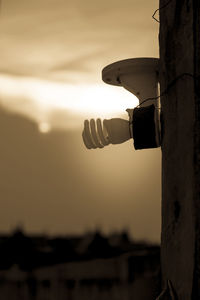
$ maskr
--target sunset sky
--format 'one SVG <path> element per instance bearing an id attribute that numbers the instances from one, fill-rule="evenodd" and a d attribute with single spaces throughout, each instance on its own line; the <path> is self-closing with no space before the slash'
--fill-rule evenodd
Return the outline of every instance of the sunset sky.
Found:
<path id="1" fill-rule="evenodd" d="M 122 88 L 106 85 L 101 78 L 101 71 L 106 65 L 122 59 L 138 57 L 159 57 L 158 35 L 159 24 L 152 19 L 152 15 L 158 6 L 158 1 L 152 0 L 103 0 L 99 1 L 93 0 L 28 0 L 2 0 L 0 16 L 0 132 L 1 140 L 0 155 L 1 159 L 0 178 L 1 205 L 0 214 L 0 232 L 8 232 L 21 223 L 27 233 L 76 234 L 99 229 L 106 233 L 127 228 L 133 238 L 160 241 L 161 189 L 161 150 L 157 149 L 135 151 L 131 140 L 121 145 L 110 146 L 96 150 L 88 150 L 84 147 L 81 135 L 84 119 L 92 117 L 114 117 L 124 115 L 125 109 L 134 107 L 138 100 L 130 93 Z"/>

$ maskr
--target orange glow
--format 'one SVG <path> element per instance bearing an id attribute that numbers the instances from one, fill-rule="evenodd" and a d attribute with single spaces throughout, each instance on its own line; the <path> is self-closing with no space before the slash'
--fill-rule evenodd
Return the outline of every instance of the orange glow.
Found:
<path id="1" fill-rule="evenodd" d="M 120 87 L 114 87 L 103 84 L 80 84 L 74 85 L 44 80 L 25 77 L 19 77 L 4 76 L 0 75 L 0 92 L 2 96 L 1 98 L 7 100 L 2 103 L 4 107 L 12 111 L 16 111 L 34 119 L 39 123 L 39 128 L 41 132 L 48 132 L 47 126 L 51 126 L 48 119 L 48 115 L 53 113 L 57 110 L 61 110 L 66 113 L 66 125 L 68 115 L 71 119 L 97 117 L 108 117 L 119 116 L 124 113 L 126 109 L 135 107 L 138 103 L 138 99 L 132 94 Z M 26 101 L 28 105 L 24 106 L 24 101 Z"/>

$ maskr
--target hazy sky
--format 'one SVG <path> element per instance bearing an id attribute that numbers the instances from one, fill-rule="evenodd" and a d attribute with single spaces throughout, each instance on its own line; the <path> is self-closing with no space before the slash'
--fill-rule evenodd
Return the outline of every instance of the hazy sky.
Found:
<path id="1" fill-rule="evenodd" d="M 121 59 L 136 57 L 158 57 L 158 24 L 151 17 L 158 4 L 156 0 L 114 0 L 75 0 L 28 0 L 2 0 L 0 20 L 0 96 L 1 100 L 0 123 L 1 142 L 0 153 L 1 160 L 0 177 L 1 206 L 0 215 L 0 231 L 9 231 L 19 223 L 23 224 L 27 232 L 66 233 L 78 233 L 99 228 L 106 232 L 128 228 L 134 238 L 159 241 L 160 237 L 161 167 L 160 163 L 161 157 L 160 149 L 135 151 L 131 141 L 117 146 L 109 146 L 103 149 L 90 151 L 84 148 L 81 136 L 82 119 L 93 116 L 116 116 L 123 112 L 125 108 L 135 106 L 135 97 L 121 88 L 107 86 L 101 79 L 101 70 L 108 64 Z"/>

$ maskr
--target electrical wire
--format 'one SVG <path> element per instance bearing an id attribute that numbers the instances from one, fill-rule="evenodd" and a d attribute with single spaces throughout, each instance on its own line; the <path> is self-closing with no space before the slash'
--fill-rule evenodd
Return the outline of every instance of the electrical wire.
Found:
<path id="1" fill-rule="evenodd" d="M 196 76 L 190 73 L 182 73 L 170 82 L 165 90 L 156 97 L 153 97 L 147 98 L 140 103 L 137 107 L 137 108 L 141 106 L 143 104 L 147 102 L 152 100 L 156 100 L 163 96 L 167 94 L 170 89 L 175 85 L 178 80 L 185 76 L 186 76 L 190 77 L 194 79 L 198 79 L 200 76 Z"/>
<path id="2" fill-rule="evenodd" d="M 152 16 L 152 17 L 156 22 L 160 23 L 160 21 L 154 16 L 158 13 L 157 12 L 168 6 L 173 0 L 169 0 L 166 4 L 159 8 L 155 10 L 155 11 Z"/>

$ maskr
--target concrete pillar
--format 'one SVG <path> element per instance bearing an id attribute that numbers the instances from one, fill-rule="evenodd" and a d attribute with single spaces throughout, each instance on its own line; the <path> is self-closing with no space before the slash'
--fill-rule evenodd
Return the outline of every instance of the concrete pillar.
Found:
<path id="1" fill-rule="evenodd" d="M 200 32 L 200 0 L 171 1 L 160 0 L 160 59 L 161 63 L 160 67 L 161 93 L 165 90 L 167 92 L 161 97 L 162 113 L 162 132 L 163 136 L 162 145 L 162 223 L 161 246 L 161 254 L 162 276 L 163 284 L 170 280 L 175 291 L 177 298 L 183 300 L 196 299 L 200 299 L 200 76 Z"/>

